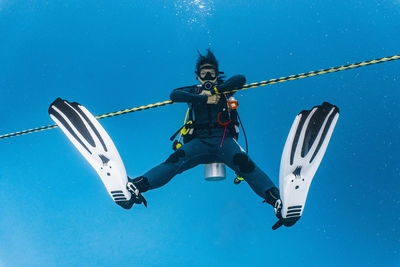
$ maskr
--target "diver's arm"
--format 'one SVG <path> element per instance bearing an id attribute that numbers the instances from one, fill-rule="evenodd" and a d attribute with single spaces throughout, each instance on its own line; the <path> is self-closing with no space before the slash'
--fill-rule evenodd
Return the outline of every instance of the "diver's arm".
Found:
<path id="1" fill-rule="evenodd" d="M 218 91 L 222 93 L 226 92 L 227 91 L 235 90 L 240 88 L 246 83 L 246 79 L 244 75 L 236 75 L 232 77 L 218 86 Z"/>
<path id="2" fill-rule="evenodd" d="M 184 87 L 182 88 L 178 88 L 173 90 L 170 95 L 170 99 L 174 102 L 180 102 L 197 103 L 201 102 L 206 103 L 208 98 L 206 95 L 204 95 L 196 94 L 192 93 L 193 89 L 193 87 Z"/>

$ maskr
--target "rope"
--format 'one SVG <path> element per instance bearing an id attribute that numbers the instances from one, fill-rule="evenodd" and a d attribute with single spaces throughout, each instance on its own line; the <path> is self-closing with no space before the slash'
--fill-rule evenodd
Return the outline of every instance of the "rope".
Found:
<path id="1" fill-rule="evenodd" d="M 293 75 L 276 79 L 270 79 L 270 80 L 253 83 L 248 84 L 238 89 L 230 91 L 224 93 L 230 93 L 262 86 L 264 86 L 293 80 L 305 78 L 324 74 L 346 70 L 360 67 L 375 64 L 396 60 L 400 59 L 400 55 L 395 55 L 393 56 L 387 57 L 350 64 L 326 69 Z M 97 116 L 94 118 L 99 119 L 120 115 L 159 107 L 169 105 L 175 103 L 170 100 L 165 101 L 147 105 L 126 109 Z M 57 125 L 49 125 L 36 128 L 3 135 L 0 135 L 0 139 L 10 138 L 23 135 L 51 129 L 58 127 Z"/>

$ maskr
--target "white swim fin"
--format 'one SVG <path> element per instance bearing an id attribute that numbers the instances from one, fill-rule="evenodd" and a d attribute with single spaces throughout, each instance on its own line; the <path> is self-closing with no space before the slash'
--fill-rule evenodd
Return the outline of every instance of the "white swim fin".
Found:
<path id="1" fill-rule="evenodd" d="M 96 171 L 100 177 L 110 196 L 116 203 L 124 208 L 128 209 L 133 205 L 131 192 L 127 188 L 127 184 L 128 180 L 126 170 L 122 160 L 113 142 L 108 134 L 92 114 L 83 106 L 75 102 L 71 103 L 58 97 L 50 106 L 49 111 L 50 116 L 84 157 Z"/>
<path id="2" fill-rule="evenodd" d="M 286 142 L 281 159 L 279 181 L 280 195 L 282 203 L 281 215 L 283 219 L 290 219 L 296 222 L 302 215 L 310 185 L 323 157 L 335 126 L 339 116 L 339 108 L 333 105 L 325 102 L 321 105 L 317 106 L 310 110 L 304 110 L 298 114 L 293 123 Z"/>

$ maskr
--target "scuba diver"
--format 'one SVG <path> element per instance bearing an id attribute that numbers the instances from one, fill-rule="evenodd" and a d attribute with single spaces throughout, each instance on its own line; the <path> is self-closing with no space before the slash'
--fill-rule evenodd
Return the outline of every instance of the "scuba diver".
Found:
<path id="1" fill-rule="evenodd" d="M 188 103 L 189 108 L 185 124 L 173 137 L 180 132 L 186 132 L 183 136 L 183 145 L 179 142 L 174 143 L 175 151 L 162 163 L 136 178 L 128 177 L 123 163 L 115 146 L 105 130 L 86 108 L 75 102 L 71 103 L 59 98 L 52 103 L 49 109 L 49 114 L 98 173 L 113 200 L 124 209 L 129 209 L 135 204 L 144 204 L 147 208 L 147 202 L 143 195 L 146 191 L 158 188 L 166 184 L 175 176 L 200 164 L 224 163 L 247 182 L 253 191 L 273 207 L 278 221 L 272 229 L 277 229 L 280 225 L 291 226 L 296 223 L 302 214 L 310 183 L 323 157 L 338 116 L 338 108 L 326 102 L 309 110 L 301 112 L 296 118 L 286 143 L 281 163 L 280 184 L 280 192 L 265 172 L 260 169 L 238 143 L 240 119 L 237 110 L 237 101 L 233 98 L 234 91 L 242 87 L 246 81 L 244 75 L 236 75 L 224 81 L 224 73 L 220 71 L 218 61 L 212 52 L 208 49 L 205 55 L 199 54 L 195 69 L 196 78 L 200 84 L 174 89 L 169 98 L 174 102 Z M 285 195 L 281 200 L 280 193 Z"/>

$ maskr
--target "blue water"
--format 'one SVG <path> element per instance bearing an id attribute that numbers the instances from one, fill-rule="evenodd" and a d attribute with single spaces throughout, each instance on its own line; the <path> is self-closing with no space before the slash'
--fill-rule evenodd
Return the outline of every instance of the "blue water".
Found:
<path id="1" fill-rule="evenodd" d="M 203 177 L 203 167 L 199 166 L 176 177 L 164 187 L 145 193 L 149 207 L 137 206 L 127 211 L 113 204 L 97 175 L 59 129 L 0 140 L 0 266 L 400 266 L 400 166 L 398 154 L 400 150 L 400 61 L 394 61 L 347 71 L 257 88 L 238 93 L 240 112 L 249 140 L 249 154 L 277 185 L 281 152 L 292 122 L 297 113 L 326 101 L 338 105 L 341 114 L 326 154 L 312 184 L 303 217 L 294 227 L 271 231 L 276 219 L 270 206 L 265 204 L 245 183 L 235 187 L 232 171 L 223 182 L 206 182 Z M 301 1 L 227 1 L 197 0 L 155 1 L 133 0 L 95 1 L 59 0 L 45 1 L 0 0 L 0 135 L 53 123 L 47 113 L 48 106 L 57 97 L 80 102 L 96 115 L 165 100 L 173 88 L 195 84 L 194 68 L 197 52 L 212 48 L 227 76 L 242 73 L 252 82 L 392 55 L 400 53 L 400 1 L 321 0 Z M 172 151 L 169 137 L 181 125 L 186 108 L 183 103 L 101 120 L 118 148 L 130 176 L 137 176 L 165 160 Z M 244 146 L 243 135 L 239 141 Z"/>

